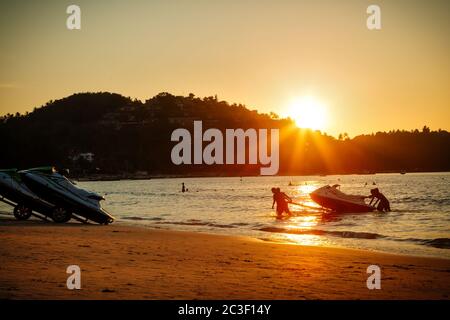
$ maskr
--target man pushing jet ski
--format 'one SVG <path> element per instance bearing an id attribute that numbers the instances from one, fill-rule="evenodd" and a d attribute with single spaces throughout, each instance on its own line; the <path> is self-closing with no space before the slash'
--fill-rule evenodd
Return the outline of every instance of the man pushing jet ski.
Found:
<path id="1" fill-rule="evenodd" d="M 341 213 L 359 213 L 370 212 L 376 210 L 383 212 L 391 211 L 389 202 L 385 196 L 380 192 L 378 188 L 371 189 L 371 195 L 367 196 L 361 195 L 352 195 L 344 193 L 339 189 L 340 185 L 335 185 L 331 186 L 327 185 L 314 190 L 310 195 L 312 200 L 321 206 L 334 212 Z M 364 199 L 370 199 L 370 203 L 366 203 Z"/>
<path id="2" fill-rule="evenodd" d="M 377 210 L 381 212 L 389 212 L 391 211 L 390 204 L 387 198 L 380 192 L 378 188 L 375 188 L 370 190 L 371 194 L 372 195 L 365 197 L 371 199 L 369 205 L 376 206 Z"/>

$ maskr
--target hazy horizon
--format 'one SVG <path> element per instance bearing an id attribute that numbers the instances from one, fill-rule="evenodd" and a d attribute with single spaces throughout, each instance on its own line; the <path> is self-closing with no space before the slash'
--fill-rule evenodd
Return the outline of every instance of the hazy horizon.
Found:
<path id="1" fill-rule="evenodd" d="M 143 100 L 162 92 L 178 95 L 215 96 L 231 103 L 241 103 L 262 113 L 274 112 L 282 116 L 289 116 L 289 105 L 295 100 L 307 96 L 319 100 L 325 111 L 320 130 L 334 136 L 346 131 L 350 136 L 366 133 L 396 129 L 412 130 L 426 125 L 433 129 L 450 130 L 450 62 L 449 58 L 450 6 L 449 1 L 380 1 L 350 0 L 339 2 L 329 0 L 311 1 L 189 1 L 92 1 L 80 0 L 76 2 L 47 0 L 42 2 L 24 1 L 0 4 L 0 38 L 3 44 L 0 54 L 0 114 L 31 111 L 51 100 L 56 100 L 80 92 L 108 91 Z M 366 28 L 366 7 L 374 3 L 381 7 L 382 30 L 371 31 Z M 66 7 L 75 3 L 81 7 L 81 30 L 67 30 L 66 25 Z"/>

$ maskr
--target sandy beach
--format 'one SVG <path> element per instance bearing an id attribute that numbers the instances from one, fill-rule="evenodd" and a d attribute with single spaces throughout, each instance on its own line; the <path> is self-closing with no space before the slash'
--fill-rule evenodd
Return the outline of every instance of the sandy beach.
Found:
<path id="1" fill-rule="evenodd" d="M 129 227 L 118 224 L 107 226 L 73 224 L 59 225 L 34 221 L 20 222 L 3 218 L 0 222 L 0 299 L 7 299 L 448 299 L 450 294 L 450 260 L 385 254 L 359 250 L 313 247 L 266 242 L 250 238 Z M 368 290 L 366 284 L 367 277 L 366 268 L 373 263 L 381 267 L 381 290 Z M 79 265 L 81 269 L 81 290 L 68 290 L 66 286 L 67 275 L 66 268 L 70 265 Z"/>

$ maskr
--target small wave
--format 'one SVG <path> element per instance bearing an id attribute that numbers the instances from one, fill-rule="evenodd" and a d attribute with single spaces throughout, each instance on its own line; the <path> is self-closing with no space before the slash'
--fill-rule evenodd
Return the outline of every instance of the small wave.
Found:
<path id="1" fill-rule="evenodd" d="M 176 225 L 195 226 L 205 226 L 217 228 L 235 228 L 235 226 L 234 225 L 222 224 L 213 223 L 209 222 L 205 222 L 198 220 L 189 220 L 187 221 L 172 221 L 157 222 L 160 224 L 169 224 Z"/>
<path id="2" fill-rule="evenodd" d="M 277 227 L 265 227 L 257 229 L 257 230 L 274 233 L 296 234 L 301 235 L 313 235 L 326 236 L 326 235 L 343 238 L 370 239 L 386 239 L 394 241 L 409 242 L 441 249 L 450 249 L 450 238 L 423 239 L 411 238 L 404 239 L 392 237 L 387 237 L 387 236 L 374 233 L 364 232 L 342 231 L 328 231 L 317 229 L 304 230 L 283 228 Z"/>
<path id="3" fill-rule="evenodd" d="M 334 224 L 337 226 L 342 227 L 346 226 L 344 227 L 352 227 L 357 225 L 356 223 L 352 223 L 348 222 L 349 223 L 340 223 Z"/>
<path id="4" fill-rule="evenodd" d="M 438 239 L 427 240 L 423 243 L 425 244 L 436 248 L 446 249 L 450 249 L 450 239 L 448 238 L 436 238 Z"/>
<path id="5" fill-rule="evenodd" d="M 160 221 L 165 219 L 158 217 L 145 218 L 143 217 L 132 216 L 130 217 L 124 217 L 120 219 L 126 220 L 143 221 Z"/>
<path id="6" fill-rule="evenodd" d="M 385 236 L 378 234 L 375 233 L 361 232 L 341 231 L 330 231 L 326 233 L 336 236 L 344 238 L 351 238 L 370 239 L 374 239 L 385 238 Z"/>
<path id="7" fill-rule="evenodd" d="M 246 223 L 233 223 L 230 225 L 237 226 L 247 226 L 250 224 Z"/>
<path id="8" fill-rule="evenodd" d="M 303 235 L 301 234 L 322 235 L 329 235 L 337 237 L 346 238 L 372 239 L 386 238 L 384 236 L 379 234 L 366 232 L 341 231 L 328 231 L 317 229 L 302 230 L 273 227 L 265 227 L 258 229 L 261 231 L 277 233 L 298 234 Z"/>
<path id="9" fill-rule="evenodd" d="M 427 211 L 422 209 L 412 209 L 414 208 L 406 209 L 401 209 L 395 208 L 390 212 L 389 212 L 390 214 L 395 213 L 427 213 Z"/>
<path id="10" fill-rule="evenodd" d="M 424 239 L 411 238 L 407 239 L 401 239 L 401 241 L 408 241 L 432 247 L 442 249 L 450 249 L 450 239 L 448 238 L 425 239 Z"/>
<path id="11" fill-rule="evenodd" d="M 397 201 L 401 203 L 415 203 L 413 204 L 421 203 L 425 203 L 428 205 L 438 205 L 436 206 L 449 205 L 450 203 L 450 199 L 446 198 L 431 198 L 427 196 L 422 196 L 424 197 L 411 197 L 399 198 Z"/>

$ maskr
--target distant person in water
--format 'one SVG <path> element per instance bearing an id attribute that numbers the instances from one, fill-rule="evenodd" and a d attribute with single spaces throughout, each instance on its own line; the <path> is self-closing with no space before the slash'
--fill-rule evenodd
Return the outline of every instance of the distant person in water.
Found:
<path id="1" fill-rule="evenodd" d="M 377 206 L 377 210 L 383 212 L 389 212 L 391 211 L 390 204 L 387 198 L 380 192 L 378 188 L 370 189 L 371 195 L 367 197 L 370 198 L 371 198 L 370 204 L 372 204 L 372 202 L 375 198 L 375 201 L 379 201 Z M 376 203 L 377 202 L 373 203 L 376 204 Z"/>
<path id="2" fill-rule="evenodd" d="M 285 212 L 290 215 L 291 215 L 291 213 L 287 204 L 293 200 L 283 192 L 281 192 L 280 188 L 272 188 L 271 190 L 273 194 L 273 200 L 272 209 L 274 208 L 275 202 L 277 205 L 277 209 L 276 207 L 277 214 L 277 218 L 281 218 L 283 213 Z"/>
<path id="3" fill-rule="evenodd" d="M 183 181 L 182 186 L 182 191 L 181 189 L 182 193 L 183 193 L 187 191 L 187 187 L 186 189 L 185 185 Z"/>

